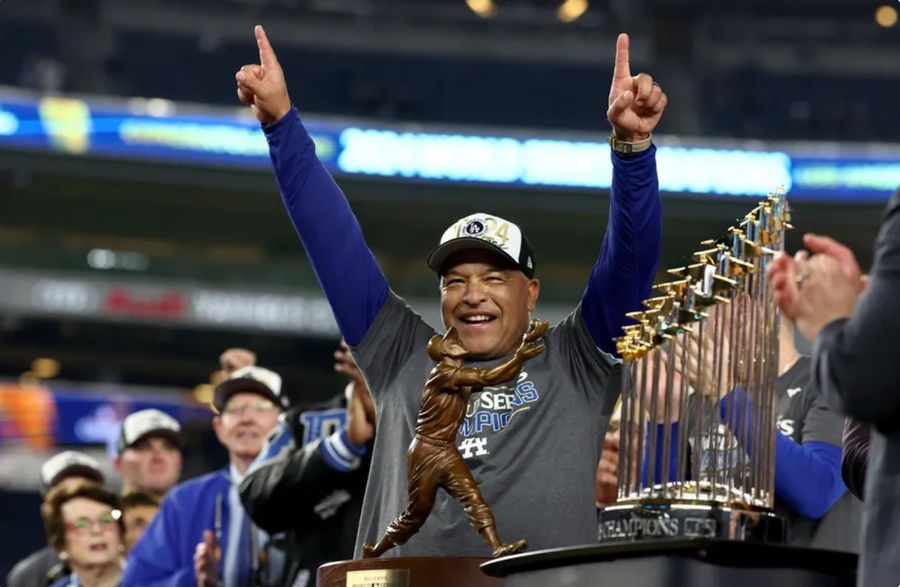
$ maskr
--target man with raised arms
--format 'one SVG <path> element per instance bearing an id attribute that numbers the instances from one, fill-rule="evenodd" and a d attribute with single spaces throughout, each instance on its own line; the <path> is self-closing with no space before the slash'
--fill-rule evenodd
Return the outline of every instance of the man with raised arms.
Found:
<path id="1" fill-rule="evenodd" d="M 594 478 L 607 421 L 619 392 L 620 363 L 612 354 L 627 312 L 638 309 L 649 294 L 660 256 L 661 208 L 651 134 L 666 107 L 666 96 L 647 74 L 630 75 L 629 38 L 619 35 L 607 114 L 613 129 L 611 140 L 613 172 L 608 227 L 582 298 L 570 315 L 541 338 L 546 350 L 509 381 L 472 395 L 456 444 L 506 535 L 525 538 L 536 549 L 594 542 L 597 531 L 594 503 Z M 344 196 L 317 158 L 314 145 L 291 102 L 282 69 L 261 26 L 255 29 L 261 63 L 243 66 L 236 74 L 238 95 L 262 124 L 282 198 L 344 336 L 366 377 L 377 408 L 377 432 L 356 549 L 359 556 L 363 543 L 374 543 L 407 505 L 406 450 L 412 439 L 424 383 L 435 364 L 425 348 L 434 331 L 390 289 Z M 491 368 L 509 357 L 520 344 L 539 294 L 533 251 L 521 228 L 509 220 L 485 213 L 473 213 L 451 224 L 427 260 L 439 278 L 443 326 L 454 327 L 470 353 L 466 367 Z M 441 492 L 427 521 L 411 542 L 390 550 L 391 555 L 486 555 L 484 542 L 471 529 L 458 504 Z"/>

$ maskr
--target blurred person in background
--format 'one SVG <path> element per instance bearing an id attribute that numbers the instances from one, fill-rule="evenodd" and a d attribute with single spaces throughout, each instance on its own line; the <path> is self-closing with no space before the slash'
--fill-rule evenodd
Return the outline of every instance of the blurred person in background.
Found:
<path id="1" fill-rule="evenodd" d="M 264 451 L 242 483 L 240 489 L 242 502 L 253 521 L 270 534 L 287 532 L 289 560 L 284 587 L 305 587 L 319 566 L 328 562 L 353 558 L 353 551 L 370 463 L 369 457 L 374 436 L 375 411 L 367 386 L 344 341 L 335 354 L 335 370 L 347 376 L 350 381 L 343 392 L 327 402 L 291 408 L 273 432 Z"/>
<path id="2" fill-rule="evenodd" d="M 845 418 L 842 442 L 842 452 L 841 471 L 844 482 L 850 492 L 861 500 L 864 500 L 866 472 L 868 461 L 868 455 L 871 442 L 871 428 L 868 423 L 860 422 L 850 418 Z"/>
<path id="3" fill-rule="evenodd" d="M 122 422 L 118 443 L 118 455 L 114 461 L 114 467 L 123 480 L 122 493 L 137 491 L 152 493 L 161 499 L 177 482 L 182 472 L 181 435 L 181 427 L 178 421 L 169 415 L 157 409 L 146 409 L 129 414 Z"/>
<path id="4" fill-rule="evenodd" d="M 239 498 L 238 487 L 250 466 L 260 453 L 266 438 L 276 425 L 286 403 L 281 394 L 281 379 L 279 375 L 263 367 L 247 366 L 235 371 L 214 389 L 212 406 L 216 413 L 212 423 L 218 439 L 228 452 L 230 464 L 225 468 L 178 485 L 166 495 L 157 514 L 129 555 L 123 587 L 179 586 L 212 586 L 241 587 L 250 586 L 260 576 L 271 577 L 274 585 L 280 584 L 285 555 L 276 548 L 268 548 L 268 535 L 249 522 Z"/>
<path id="5" fill-rule="evenodd" d="M 119 585 L 122 574 L 124 545 L 122 539 L 124 533 L 119 496 L 94 482 L 80 480 L 74 483 L 57 486 L 48 494 L 43 512 L 46 532 L 49 542 L 69 568 L 71 573 L 55 582 L 52 587 L 115 587 Z"/>
<path id="6" fill-rule="evenodd" d="M 812 376 L 832 405 L 857 422 L 869 425 L 868 449 L 852 451 L 850 456 L 866 461 L 861 554 L 857 585 L 869 587 L 896 586 L 900 580 L 900 449 L 900 370 L 897 361 L 900 336 L 900 194 L 899 189 L 887 204 L 880 231 L 876 239 L 874 260 L 868 279 L 864 277 L 852 251 L 847 247 L 828 237 L 811 234 L 804 235 L 804 243 L 809 252 L 800 251 L 792 258 L 782 252 L 768 268 L 777 303 L 784 313 L 793 319 L 806 338 L 813 341 Z"/>
<path id="7" fill-rule="evenodd" d="M 255 353 L 247 349 L 241 348 L 230 348 L 223 352 L 219 359 L 221 370 L 224 376 L 221 379 L 225 379 L 235 371 L 244 367 L 256 365 L 257 358 Z"/>
<path id="8" fill-rule="evenodd" d="M 138 541 L 156 514 L 160 506 L 160 500 L 156 495 L 145 491 L 132 490 L 121 495 L 121 505 L 122 519 L 124 526 L 124 544 L 126 553 L 130 551 Z"/>
<path id="9" fill-rule="evenodd" d="M 88 481 L 103 483 L 104 479 L 98 461 L 86 454 L 75 451 L 64 451 L 47 460 L 42 466 L 40 473 L 41 494 L 46 497 L 49 491 L 57 487 Z M 45 587 L 69 573 L 66 567 L 60 560 L 56 550 L 48 545 L 16 564 L 7 576 L 5 586 L 10 587 Z"/>
<path id="10" fill-rule="evenodd" d="M 871 442 L 871 423 L 858 421 L 852 418 L 845 418 L 842 439 L 842 452 L 841 467 L 842 477 L 849 492 L 856 496 L 859 500 L 863 500 L 865 493 L 865 483 L 869 449 Z M 864 284 L 868 286 L 868 275 L 863 274 L 862 277 Z"/>
<path id="11" fill-rule="evenodd" d="M 861 502 L 847 490 L 841 475 L 841 449 L 843 418 L 827 401 L 824 393 L 816 384 L 811 372 L 812 364 L 810 357 L 801 353 L 796 347 L 794 322 L 783 316 L 780 322 L 780 353 L 776 386 L 776 424 L 779 434 L 776 438 L 775 482 L 776 508 L 788 521 L 788 544 L 793 545 L 858 553 L 860 548 Z"/>

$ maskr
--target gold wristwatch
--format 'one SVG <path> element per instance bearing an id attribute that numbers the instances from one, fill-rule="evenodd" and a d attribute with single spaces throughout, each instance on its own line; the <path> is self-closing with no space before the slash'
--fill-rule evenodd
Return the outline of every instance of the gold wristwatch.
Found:
<path id="1" fill-rule="evenodd" d="M 634 154 L 649 149 L 651 142 L 651 138 L 649 135 L 647 138 L 634 142 L 623 141 L 616 138 L 615 134 L 613 134 L 607 139 L 612 150 L 622 154 Z"/>

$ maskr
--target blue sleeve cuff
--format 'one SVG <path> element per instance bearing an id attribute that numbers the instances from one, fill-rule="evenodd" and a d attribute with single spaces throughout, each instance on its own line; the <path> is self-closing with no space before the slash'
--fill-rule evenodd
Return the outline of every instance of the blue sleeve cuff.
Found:
<path id="1" fill-rule="evenodd" d="M 614 166 L 644 165 L 648 159 L 655 157 L 656 149 L 656 145 L 651 143 L 650 148 L 644 150 L 633 154 L 624 154 L 610 149 L 612 162 Z"/>
<path id="2" fill-rule="evenodd" d="M 802 516 L 811 519 L 817 519 L 823 516 L 840 498 L 846 490 L 840 472 L 841 448 L 826 443 L 810 442 L 799 444 L 783 434 L 776 432 L 776 459 L 775 484 L 776 494 Z"/>
<path id="3" fill-rule="evenodd" d="M 330 435 L 323 440 L 321 446 L 325 462 L 334 469 L 343 472 L 349 472 L 358 469 L 361 463 L 361 457 L 365 455 L 367 451 L 366 446 L 359 447 L 352 444 L 349 439 L 346 433 L 346 429 L 342 429 Z"/>
<path id="4" fill-rule="evenodd" d="M 262 129 L 267 136 L 271 134 L 275 133 L 283 127 L 289 125 L 290 121 L 300 116 L 296 108 L 292 107 L 285 116 L 274 123 L 266 125 L 267 124 L 261 124 Z"/>
<path id="5" fill-rule="evenodd" d="M 357 456 L 364 456 L 367 451 L 366 445 L 357 446 L 350 441 L 347 433 L 346 428 L 342 428 L 339 432 L 341 442 L 345 444 L 350 451 Z"/>

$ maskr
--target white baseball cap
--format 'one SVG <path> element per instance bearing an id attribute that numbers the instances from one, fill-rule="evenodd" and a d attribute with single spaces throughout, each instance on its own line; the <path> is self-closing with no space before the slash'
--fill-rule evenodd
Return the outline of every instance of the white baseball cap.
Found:
<path id="1" fill-rule="evenodd" d="M 103 483 L 104 479 L 99 463 L 92 457 L 84 453 L 76 451 L 64 451 L 48 459 L 42 466 L 40 472 L 40 482 L 42 494 L 46 493 L 64 478 L 71 476 L 81 476 Z"/>
<path id="2" fill-rule="evenodd" d="M 226 380 L 215 387 L 213 399 L 213 406 L 218 412 L 222 411 L 229 397 L 235 393 L 242 392 L 256 393 L 269 399 L 283 410 L 288 407 L 287 398 L 281 395 L 282 380 L 280 375 L 271 370 L 256 366 L 247 366 L 233 372 Z"/>
<path id="3" fill-rule="evenodd" d="M 145 409 L 130 414 L 123 419 L 117 447 L 119 453 L 132 446 L 142 439 L 148 436 L 161 436 L 171 439 L 179 448 L 182 444 L 180 435 L 181 427 L 178 421 L 168 414 L 157 409 Z"/>
<path id="4" fill-rule="evenodd" d="M 529 278 L 534 277 L 535 267 L 533 249 L 519 226 L 511 221 L 486 213 L 474 213 L 458 220 L 445 230 L 438 245 L 430 254 L 427 261 L 428 266 L 440 275 L 448 258 L 457 252 L 474 249 L 491 251 L 510 261 Z"/>

